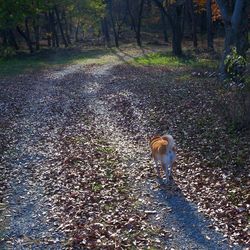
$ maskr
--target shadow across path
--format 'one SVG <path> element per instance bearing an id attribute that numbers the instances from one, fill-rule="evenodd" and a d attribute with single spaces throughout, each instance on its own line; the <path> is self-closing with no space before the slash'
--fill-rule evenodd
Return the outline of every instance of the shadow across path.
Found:
<path id="1" fill-rule="evenodd" d="M 178 246 L 178 249 L 209 249 L 213 250 L 218 249 L 223 250 L 227 250 L 229 246 L 226 241 L 221 234 L 215 231 L 211 226 L 211 221 L 202 214 L 198 212 L 197 206 L 190 202 L 186 200 L 184 196 L 176 183 L 173 179 L 169 184 L 161 184 L 159 189 L 151 191 L 154 198 L 157 203 L 163 204 L 171 210 L 161 215 L 162 219 L 161 223 L 170 231 L 173 232 L 172 237 L 166 241 L 166 246 L 174 248 L 172 247 Z M 236 246 L 231 249 L 242 249 Z"/>

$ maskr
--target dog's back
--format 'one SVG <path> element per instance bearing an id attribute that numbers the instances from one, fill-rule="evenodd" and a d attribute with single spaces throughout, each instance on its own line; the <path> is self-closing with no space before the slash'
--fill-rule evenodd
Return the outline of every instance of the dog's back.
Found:
<path id="1" fill-rule="evenodd" d="M 170 135 L 166 135 L 162 136 L 157 136 L 153 137 L 150 141 L 150 145 L 152 153 L 152 157 L 154 158 L 158 174 L 159 177 L 160 175 L 159 166 L 159 162 L 161 164 L 163 169 L 165 172 L 167 179 L 169 179 L 171 175 L 173 163 L 175 162 L 176 158 L 176 149 L 175 142 L 172 136 Z"/>
<path id="2" fill-rule="evenodd" d="M 151 149 L 153 158 L 156 159 L 161 158 L 166 154 L 169 142 L 168 141 L 165 137 L 157 136 L 156 136 L 151 139 L 150 144 Z"/>

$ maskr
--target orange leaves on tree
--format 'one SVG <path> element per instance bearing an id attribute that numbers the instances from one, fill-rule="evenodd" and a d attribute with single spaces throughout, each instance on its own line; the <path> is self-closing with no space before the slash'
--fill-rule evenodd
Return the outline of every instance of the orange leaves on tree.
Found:
<path id="1" fill-rule="evenodd" d="M 212 12 L 212 20 L 215 21 L 219 20 L 221 18 L 221 14 L 218 6 L 215 0 L 212 0 L 211 6 Z M 201 12 L 206 11 L 206 4 L 207 0 L 194 0 L 194 3 L 196 7 L 196 13 L 203 13 Z"/>
<path id="2" fill-rule="evenodd" d="M 221 14 L 218 6 L 215 0 L 213 0 L 212 3 L 211 7 L 212 9 L 212 19 L 213 21 L 217 21 L 217 20 L 221 19 Z"/>

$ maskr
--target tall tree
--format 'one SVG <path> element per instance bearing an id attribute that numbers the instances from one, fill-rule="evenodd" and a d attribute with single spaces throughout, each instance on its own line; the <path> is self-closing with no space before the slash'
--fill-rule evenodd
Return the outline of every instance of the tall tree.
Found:
<path id="1" fill-rule="evenodd" d="M 29 19 L 27 16 L 25 19 L 25 30 L 24 30 L 18 25 L 16 26 L 17 30 L 19 33 L 24 39 L 30 51 L 30 53 L 33 53 L 34 51 L 31 38 L 30 34 L 29 23 Z"/>
<path id="2" fill-rule="evenodd" d="M 212 0 L 207 0 L 206 3 L 206 12 L 207 28 L 207 46 L 209 50 L 214 50 L 213 41 L 212 24 Z"/>
<path id="3" fill-rule="evenodd" d="M 52 46 L 55 47 L 59 47 L 59 39 L 56 27 L 55 15 L 54 10 L 50 10 L 49 13 L 49 24 L 51 28 L 52 34 Z"/>
<path id="4" fill-rule="evenodd" d="M 245 0 L 225 1 L 227 0 L 216 0 L 220 10 L 225 29 L 224 51 L 222 57 L 220 66 L 220 70 L 222 78 L 226 78 L 226 71 L 224 62 L 227 55 L 231 53 L 231 49 L 234 45 L 236 47 L 237 51 L 240 55 L 246 56 L 246 52 L 249 46 L 247 32 L 247 21 L 243 19 L 247 19 L 247 9 L 249 6 L 249 1 Z"/>
<path id="5" fill-rule="evenodd" d="M 107 17 L 103 17 L 103 18 L 101 22 L 103 34 L 104 34 L 105 42 L 108 48 L 109 46 L 110 48 L 110 37 L 108 24 Z"/>
<path id="6" fill-rule="evenodd" d="M 196 48 L 198 46 L 197 37 L 197 24 L 196 17 L 194 9 L 194 5 L 193 0 L 185 0 L 187 1 L 188 11 L 190 15 L 192 24 L 192 32 L 193 46 Z"/>
<path id="7" fill-rule="evenodd" d="M 168 38 L 167 27 L 166 18 L 164 13 L 162 9 L 160 9 L 161 17 L 162 29 L 163 31 L 164 41 L 168 43 Z"/>
<path id="8" fill-rule="evenodd" d="M 60 31 L 63 42 L 64 43 L 65 47 L 68 47 L 68 43 L 65 36 L 63 27 L 59 13 L 59 12 L 58 8 L 55 4 L 54 9 L 56 15 L 57 21 Z"/>
<path id="9" fill-rule="evenodd" d="M 118 49 L 119 45 L 119 40 L 116 24 L 114 19 L 113 10 L 113 0 L 106 0 L 108 12 L 110 17 L 112 27 L 115 41 L 115 45 Z"/>
<path id="10" fill-rule="evenodd" d="M 142 17 L 144 2 L 144 0 L 140 0 L 139 11 L 138 15 L 137 30 L 136 35 L 137 41 L 137 45 L 141 47 L 142 46 L 141 41 L 141 25 Z"/>
<path id="11" fill-rule="evenodd" d="M 173 54 L 176 56 L 182 56 L 183 52 L 182 51 L 182 41 L 183 35 L 181 29 L 181 19 L 184 7 L 185 0 L 162 1 L 160 0 L 153 0 L 157 7 L 164 13 L 167 18 L 171 28 L 172 32 L 172 46 Z"/>

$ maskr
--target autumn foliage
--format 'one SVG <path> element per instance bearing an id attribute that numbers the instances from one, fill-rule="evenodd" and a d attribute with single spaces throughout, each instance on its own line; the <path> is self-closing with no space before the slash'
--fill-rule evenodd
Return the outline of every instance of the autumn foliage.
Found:
<path id="1" fill-rule="evenodd" d="M 215 0 L 213 0 L 211 1 L 212 15 L 212 20 L 215 21 L 220 20 L 221 18 L 221 16 L 219 8 Z M 207 0 L 194 0 L 194 2 L 196 6 L 196 12 L 199 13 L 206 11 L 206 4 Z"/>

